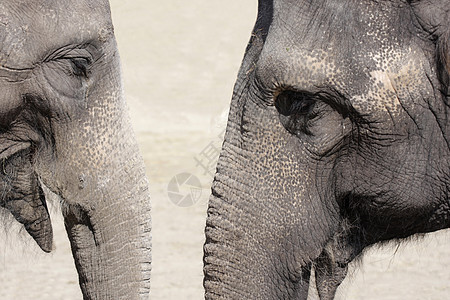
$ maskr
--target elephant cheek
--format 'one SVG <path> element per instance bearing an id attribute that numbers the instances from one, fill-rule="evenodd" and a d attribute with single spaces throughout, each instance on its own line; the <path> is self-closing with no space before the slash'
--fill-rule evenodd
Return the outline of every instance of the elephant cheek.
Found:
<path id="1" fill-rule="evenodd" d="M 36 242 L 43 251 L 48 252 L 52 251 L 52 244 L 53 236 L 51 222 L 44 195 L 37 176 L 31 169 L 31 163 L 26 154 L 20 153 L 14 155 L 3 162 L 0 174 L 0 185 L 3 196 L 0 200 L 0 206 L 6 208 L 25 229 Z"/>

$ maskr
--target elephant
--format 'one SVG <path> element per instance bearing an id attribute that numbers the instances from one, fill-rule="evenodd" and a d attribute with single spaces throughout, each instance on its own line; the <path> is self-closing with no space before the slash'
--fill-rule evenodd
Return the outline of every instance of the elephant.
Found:
<path id="1" fill-rule="evenodd" d="M 52 226 L 47 205 L 48 197 L 53 194 L 59 199 L 84 299 L 147 299 L 150 292 L 151 250 L 151 211 L 149 191 L 145 168 L 131 124 L 122 87 L 120 62 L 108 0 L 5 0 L 0 3 L 0 81 L 1 88 L 0 113 L 0 204 L 3 214 L 19 221 L 44 252 L 52 251 Z"/>
<path id="2" fill-rule="evenodd" d="M 203 281 L 206 299 L 307 299 L 312 277 L 320 299 L 333 299 L 338 287 L 346 276 L 349 263 L 359 258 L 367 247 L 416 238 L 450 226 L 449 117 L 450 33 L 449 0 L 395 0 L 387 1 L 313 0 L 259 0 L 257 19 L 239 71 L 232 98 L 226 131 L 209 198 L 205 231 Z"/>

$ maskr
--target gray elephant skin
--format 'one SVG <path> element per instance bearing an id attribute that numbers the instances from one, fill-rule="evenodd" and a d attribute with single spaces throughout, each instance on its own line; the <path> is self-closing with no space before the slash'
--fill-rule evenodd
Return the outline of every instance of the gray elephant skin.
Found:
<path id="1" fill-rule="evenodd" d="M 397 240 L 450 227 L 449 188 L 449 130 L 450 4 L 448 0 L 375 1 L 319 0 L 311 1 L 259 0 L 257 20 L 239 72 L 232 99 L 227 128 L 208 207 L 204 251 L 204 285 L 206 299 L 307 299 L 310 276 L 314 276 L 320 299 L 333 299 L 337 288 L 346 275 L 348 264 L 360 255 L 366 247 L 385 241 Z"/>
<path id="2" fill-rule="evenodd" d="M 1 90 L 0 113 L 0 203 L 4 211 L 9 211 L 34 239 L 44 252 L 52 251 L 52 228 L 46 202 L 46 190 L 59 196 L 84 299 L 148 299 L 151 263 L 150 200 L 144 166 L 130 123 L 122 90 L 120 63 L 110 13 L 108 1 L 68 0 L 55 1 L 8 0 L 0 2 L 0 82 Z"/>

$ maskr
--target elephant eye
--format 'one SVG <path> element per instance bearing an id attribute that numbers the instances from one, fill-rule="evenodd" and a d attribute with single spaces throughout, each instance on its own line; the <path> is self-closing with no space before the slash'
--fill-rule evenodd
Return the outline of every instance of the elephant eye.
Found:
<path id="1" fill-rule="evenodd" d="M 91 52 L 87 50 L 88 44 L 83 46 L 75 47 L 64 47 L 55 51 L 49 55 L 44 59 L 44 62 L 52 64 L 56 64 L 56 66 L 66 73 L 66 75 L 77 77 L 86 78 L 90 75 L 90 70 L 93 63 L 93 60 Z"/>
<path id="2" fill-rule="evenodd" d="M 275 106 L 280 115 L 280 121 L 285 128 L 291 133 L 297 135 L 305 134 L 310 135 L 312 134 L 309 128 L 312 122 L 318 115 L 317 109 L 315 109 L 317 101 L 317 97 L 311 93 L 291 91 L 287 90 L 279 94 L 275 101 Z"/>
<path id="3" fill-rule="evenodd" d="M 90 62 L 89 59 L 80 57 L 76 57 L 74 58 L 70 58 L 71 65 L 72 67 L 72 71 L 73 75 L 80 77 L 88 77 L 89 71 Z"/>
<path id="4" fill-rule="evenodd" d="M 315 103 L 316 102 L 314 98 L 311 94 L 304 92 L 288 91 L 284 91 L 279 94 L 275 101 L 275 106 L 279 113 L 284 116 L 295 116 L 293 117 L 307 116 L 311 113 Z"/>

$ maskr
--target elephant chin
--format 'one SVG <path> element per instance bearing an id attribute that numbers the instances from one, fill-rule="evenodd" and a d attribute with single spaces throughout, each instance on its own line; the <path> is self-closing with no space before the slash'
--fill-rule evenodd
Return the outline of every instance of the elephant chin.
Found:
<path id="1" fill-rule="evenodd" d="M 37 174 L 33 172 L 29 153 L 25 150 L 24 152 L 18 153 L 10 157 L 2 162 L 2 168 L 0 174 L 0 183 L 3 196 L 0 200 L 0 206 L 6 208 L 15 218 L 18 222 L 22 224 L 26 230 L 44 252 L 48 252 L 52 251 L 53 234 L 51 222 L 43 191 L 41 187 Z"/>

